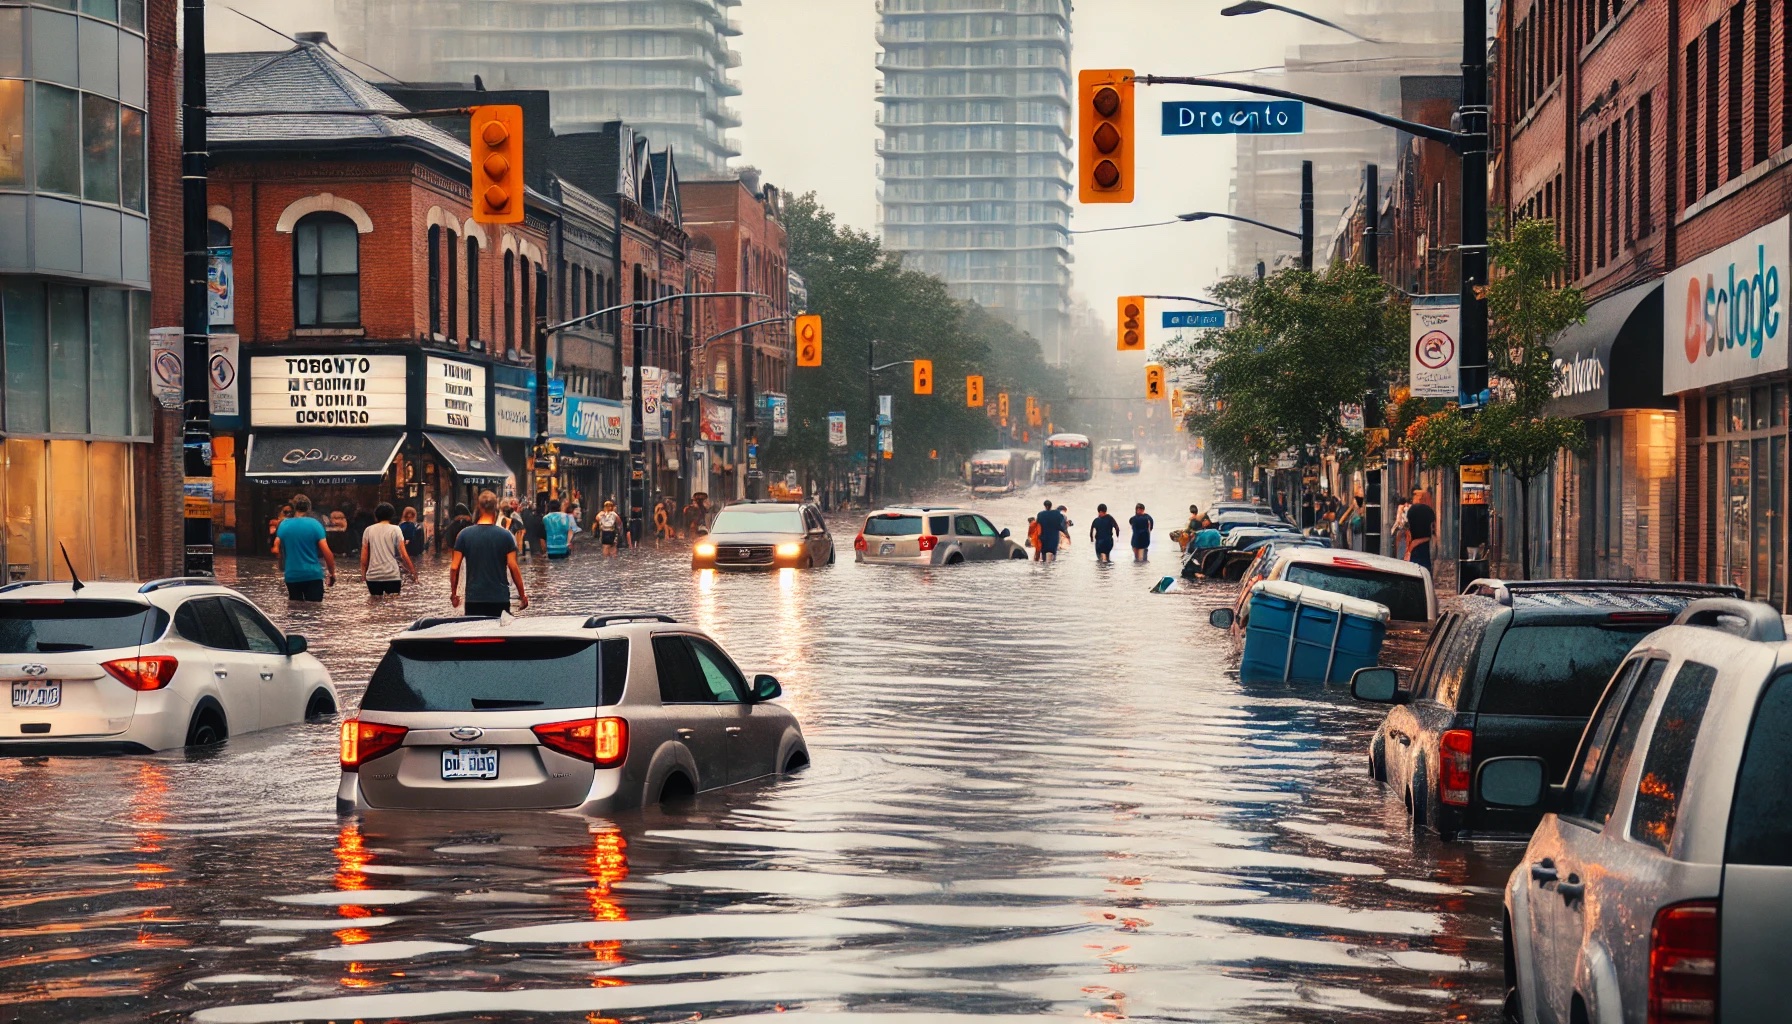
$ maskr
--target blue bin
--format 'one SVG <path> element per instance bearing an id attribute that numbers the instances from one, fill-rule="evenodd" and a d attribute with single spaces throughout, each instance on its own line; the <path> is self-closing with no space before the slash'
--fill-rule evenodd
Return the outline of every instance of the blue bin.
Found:
<path id="1" fill-rule="evenodd" d="M 1264 581 L 1253 586 L 1249 602 L 1240 675 L 1243 682 L 1347 682 L 1356 669 L 1378 665 L 1389 616 L 1386 606 L 1314 588 L 1278 581 Z"/>

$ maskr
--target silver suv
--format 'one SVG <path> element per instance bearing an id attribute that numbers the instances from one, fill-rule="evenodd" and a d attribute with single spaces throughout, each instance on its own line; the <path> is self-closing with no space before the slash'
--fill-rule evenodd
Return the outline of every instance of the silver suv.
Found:
<path id="1" fill-rule="evenodd" d="M 1026 550 L 1011 540 L 1008 529 L 998 529 L 983 515 L 962 507 L 898 506 L 870 512 L 854 542 L 857 563 L 922 565 L 953 565 L 969 561 L 1028 559 Z"/>
<path id="2" fill-rule="evenodd" d="M 628 613 L 614 615 L 423 619 L 392 640 L 370 681 L 357 716 L 342 723 L 338 811 L 369 808 L 466 809 L 562 808 L 598 815 L 656 803 L 806 766 L 810 756 L 793 712 L 775 702 L 782 688 L 771 675 L 747 679 L 711 637 L 661 614 Z"/>
<path id="3" fill-rule="evenodd" d="M 1792 655 L 1780 615 L 1767 605 L 1717 598 L 1694 601 L 1670 625 L 1645 637 L 1618 668 L 1586 728 L 1565 782 L 1548 786 L 1540 757 L 1490 758 L 1478 771 L 1479 790 L 1487 803 L 1547 809 L 1505 891 L 1507 1019 L 1536 1024 L 1785 1021 L 1785 952 L 1792 946 Z"/>

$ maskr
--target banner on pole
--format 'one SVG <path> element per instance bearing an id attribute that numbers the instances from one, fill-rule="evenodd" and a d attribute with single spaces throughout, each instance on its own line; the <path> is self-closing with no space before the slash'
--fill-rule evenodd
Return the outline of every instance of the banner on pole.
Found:
<path id="1" fill-rule="evenodd" d="M 1411 394 L 1415 397 L 1434 398 L 1457 398 L 1458 392 L 1460 317 L 1460 306 L 1455 303 L 1424 303 L 1423 299 L 1440 297 L 1416 297 L 1411 310 L 1409 361 Z"/>
<path id="2" fill-rule="evenodd" d="M 829 412 L 828 417 L 828 435 L 830 447 L 843 448 L 847 447 L 847 435 L 846 412 Z"/>

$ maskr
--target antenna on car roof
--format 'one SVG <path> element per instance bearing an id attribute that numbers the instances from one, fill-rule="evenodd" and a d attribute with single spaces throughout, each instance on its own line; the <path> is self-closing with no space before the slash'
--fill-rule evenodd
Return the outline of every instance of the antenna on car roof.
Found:
<path id="1" fill-rule="evenodd" d="M 77 592 L 85 587 L 75 570 L 65 544 L 59 542 L 60 549 L 71 576 L 71 590 Z"/>

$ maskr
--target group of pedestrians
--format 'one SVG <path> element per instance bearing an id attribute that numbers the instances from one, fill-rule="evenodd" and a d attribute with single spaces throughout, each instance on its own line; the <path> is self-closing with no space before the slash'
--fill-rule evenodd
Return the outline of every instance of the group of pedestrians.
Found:
<path id="1" fill-rule="evenodd" d="M 1055 505 L 1048 498 L 1042 511 L 1029 519 L 1027 546 L 1034 551 L 1034 561 L 1055 562 L 1060 549 L 1069 547 L 1071 542 L 1070 530 L 1074 525 L 1064 504 Z M 1093 544 L 1098 563 L 1111 563 L 1111 554 L 1122 528 L 1118 520 L 1109 513 L 1107 504 L 1098 504 L 1096 517 L 1090 522 L 1089 537 Z M 1155 523 L 1142 503 L 1137 503 L 1134 515 L 1127 521 L 1131 531 L 1130 541 L 1135 562 L 1147 561 Z"/>

